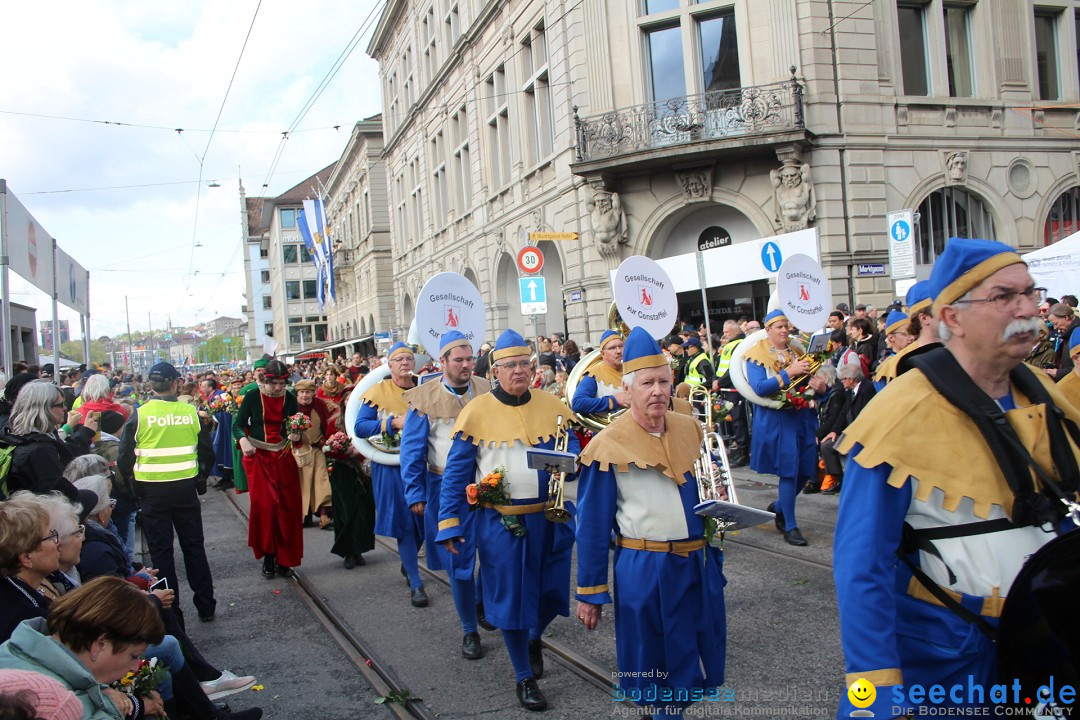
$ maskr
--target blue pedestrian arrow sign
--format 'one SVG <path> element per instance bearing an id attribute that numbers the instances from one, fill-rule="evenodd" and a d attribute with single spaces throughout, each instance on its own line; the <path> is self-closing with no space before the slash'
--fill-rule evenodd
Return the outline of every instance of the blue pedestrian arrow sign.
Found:
<path id="1" fill-rule="evenodd" d="M 546 314 L 547 310 L 546 295 L 546 279 L 542 276 L 519 277 L 519 286 L 522 315 Z"/>
<path id="2" fill-rule="evenodd" d="M 764 267 L 770 272 L 778 272 L 783 260 L 779 246 L 774 242 L 769 241 L 762 246 L 761 255 L 761 259 Z"/>

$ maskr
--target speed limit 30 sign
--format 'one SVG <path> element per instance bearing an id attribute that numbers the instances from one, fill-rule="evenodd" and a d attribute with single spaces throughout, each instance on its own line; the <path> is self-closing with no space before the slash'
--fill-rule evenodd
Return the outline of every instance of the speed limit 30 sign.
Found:
<path id="1" fill-rule="evenodd" d="M 526 246 L 520 250 L 517 256 L 517 265 L 522 272 L 529 274 L 534 274 L 538 272 L 542 269 L 544 262 L 544 257 L 542 251 L 538 248 L 534 246 Z"/>

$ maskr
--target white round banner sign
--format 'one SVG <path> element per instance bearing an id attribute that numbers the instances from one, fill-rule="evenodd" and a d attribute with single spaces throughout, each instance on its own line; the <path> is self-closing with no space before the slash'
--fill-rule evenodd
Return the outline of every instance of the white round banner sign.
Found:
<path id="1" fill-rule="evenodd" d="M 646 256 L 632 256 L 625 259 L 618 268 L 613 279 L 613 294 L 619 315 L 629 328 L 642 327 L 655 339 L 663 338 L 671 331 L 677 319 L 677 297 L 675 289 L 668 275 L 658 263 Z"/>
<path id="2" fill-rule="evenodd" d="M 786 257 L 777 272 L 777 287 L 776 291 L 779 309 L 783 311 L 791 324 L 804 332 L 815 332 L 825 325 L 831 309 L 831 291 L 828 280 L 820 264 L 808 255 L 796 254 Z"/>
<path id="3" fill-rule="evenodd" d="M 486 332 L 486 315 L 480 291 L 466 278 L 458 273 L 444 272 L 431 277 L 425 284 L 418 295 L 414 322 L 416 328 L 410 331 L 409 340 L 423 345 L 433 357 L 438 357 L 441 337 L 446 332 L 457 330 L 473 343 L 474 352 L 484 340 Z"/>

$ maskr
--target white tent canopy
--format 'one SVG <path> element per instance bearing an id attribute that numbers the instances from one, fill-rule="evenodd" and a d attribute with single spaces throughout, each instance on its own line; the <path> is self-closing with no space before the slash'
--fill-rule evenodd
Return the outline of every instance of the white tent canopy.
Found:
<path id="1" fill-rule="evenodd" d="M 77 367 L 80 363 L 71 360 L 61 355 L 60 360 L 60 368 Z M 38 355 L 39 366 L 43 366 L 47 364 L 52 364 L 54 360 L 53 356 Z"/>
<path id="2" fill-rule="evenodd" d="M 1028 253 L 1023 256 L 1036 285 L 1046 287 L 1049 296 L 1059 298 L 1065 294 L 1080 294 L 1080 231 L 1044 248 Z"/>

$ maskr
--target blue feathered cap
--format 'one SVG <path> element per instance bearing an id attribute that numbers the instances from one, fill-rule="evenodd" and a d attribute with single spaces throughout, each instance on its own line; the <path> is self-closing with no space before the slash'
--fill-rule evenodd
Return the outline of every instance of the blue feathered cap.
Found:
<path id="1" fill-rule="evenodd" d="M 913 317 L 921 312 L 928 312 L 933 300 L 930 291 L 930 284 L 928 280 L 923 280 L 915 283 L 908 291 L 905 297 L 905 303 L 908 308 L 908 313 L 909 317 Z"/>
<path id="2" fill-rule="evenodd" d="M 523 355 L 530 356 L 531 351 L 523 337 L 511 328 L 501 334 L 492 353 L 493 363 L 507 357 Z"/>
<path id="3" fill-rule="evenodd" d="M 933 316 L 938 317 L 941 308 L 951 304 L 998 271 L 1010 265 L 1024 262 L 1015 249 L 1000 242 L 980 239 L 949 238 L 943 251 L 936 260 L 929 279 L 930 293 L 933 298 Z"/>
<path id="4" fill-rule="evenodd" d="M 625 340 L 623 352 L 623 373 L 626 374 L 643 368 L 662 367 L 668 366 L 668 362 L 655 339 L 645 330 L 641 327 L 634 327 Z"/>
<path id="5" fill-rule="evenodd" d="M 444 355 L 450 350 L 456 347 L 462 346 L 472 348 L 471 342 L 460 331 L 452 330 L 443 334 L 440 341 L 440 355 Z"/>
<path id="6" fill-rule="evenodd" d="M 786 316 L 782 310 L 776 309 L 766 315 L 763 325 L 766 328 L 774 323 L 782 320 L 786 321 L 787 320 Z"/>
<path id="7" fill-rule="evenodd" d="M 399 341 L 391 347 L 387 357 L 388 361 L 396 355 L 403 353 L 407 353 L 413 356 L 413 351 L 412 347 L 403 342 Z"/>
<path id="8" fill-rule="evenodd" d="M 885 331 L 886 336 L 896 331 L 905 329 L 910 323 L 910 319 L 908 315 L 900 311 L 895 310 L 888 313 Z"/>
<path id="9" fill-rule="evenodd" d="M 1071 336 L 1070 343 L 1070 357 L 1074 357 L 1080 353 L 1080 332 L 1074 331 Z"/>
<path id="10" fill-rule="evenodd" d="M 606 344 L 611 340 L 615 338 L 621 338 L 620 334 L 614 330 L 608 329 L 602 335 L 600 339 L 599 345 L 599 349 L 603 350 Z"/>

